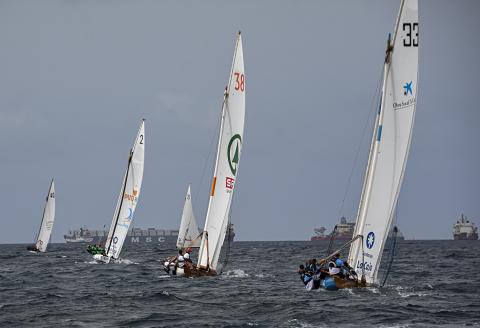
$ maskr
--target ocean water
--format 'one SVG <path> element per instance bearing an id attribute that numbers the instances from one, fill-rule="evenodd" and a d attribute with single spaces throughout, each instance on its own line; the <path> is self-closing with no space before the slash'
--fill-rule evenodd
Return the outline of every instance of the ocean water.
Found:
<path id="1" fill-rule="evenodd" d="M 166 275 L 161 266 L 163 258 L 176 253 L 172 247 L 150 245 L 142 246 L 128 246 L 124 249 L 122 262 L 108 265 L 95 263 L 85 249 L 85 245 L 51 244 L 48 253 L 38 254 L 27 252 L 24 245 L 0 245 L 0 327 L 282 327 L 424 327 L 441 326 L 445 327 L 480 326 L 480 241 L 405 241 L 397 244 L 397 254 L 387 286 L 342 290 L 333 292 L 324 290 L 306 291 L 296 272 L 297 268 L 306 258 L 323 256 L 329 242 L 236 242 L 232 245 L 228 263 L 222 275 L 216 277 L 188 278 L 173 278 Z"/>

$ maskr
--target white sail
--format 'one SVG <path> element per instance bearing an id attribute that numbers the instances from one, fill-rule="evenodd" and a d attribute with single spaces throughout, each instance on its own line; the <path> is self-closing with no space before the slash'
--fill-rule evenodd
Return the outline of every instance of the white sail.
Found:
<path id="1" fill-rule="evenodd" d="M 199 232 L 197 224 L 194 216 L 193 211 L 191 196 L 191 188 L 189 184 L 188 188 L 187 193 L 185 197 L 185 201 L 178 236 L 176 247 L 180 249 L 187 247 L 199 247 L 200 243 Z"/>
<path id="2" fill-rule="evenodd" d="M 144 167 L 144 146 L 145 139 L 144 124 L 144 120 L 142 120 L 135 142 L 130 152 L 127 169 L 124 178 L 109 232 L 105 246 L 106 253 L 109 258 L 118 259 L 124 243 L 127 234 L 131 224 L 140 193 L 142 184 Z"/>
<path id="3" fill-rule="evenodd" d="M 384 247 L 390 228 L 402 182 L 410 145 L 416 105 L 418 73 L 418 48 L 419 44 L 418 9 L 418 0 L 403 0 L 401 4 L 393 38 L 388 47 L 384 67 L 382 93 L 373 136 L 368 165 L 358 212 L 354 235 L 360 235 L 364 237 L 352 243 L 348 259 L 358 272 L 364 272 L 367 283 L 376 283 L 378 271 Z"/>
<path id="4" fill-rule="evenodd" d="M 229 81 L 225 91 L 217 153 L 210 197 L 202 239 L 199 252 L 198 266 L 202 268 L 208 268 L 216 270 L 221 248 L 223 244 L 229 219 L 229 212 L 236 181 L 243 140 L 245 109 L 245 76 L 241 33 L 238 34 Z"/>
<path id="5" fill-rule="evenodd" d="M 40 227 L 36 240 L 36 248 L 41 252 L 45 252 L 49 243 L 54 222 L 55 214 L 55 195 L 54 180 L 52 179 L 48 194 L 46 200 L 46 202 Z"/>

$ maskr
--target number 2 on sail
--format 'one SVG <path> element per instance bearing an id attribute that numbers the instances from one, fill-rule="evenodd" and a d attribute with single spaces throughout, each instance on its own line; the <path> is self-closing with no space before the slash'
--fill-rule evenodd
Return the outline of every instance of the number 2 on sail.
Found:
<path id="1" fill-rule="evenodd" d="M 236 80 L 235 90 L 239 90 L 243 92 L 245 88 L 245 79 L 244 74 L 237 72 L 234 73 Z"/>

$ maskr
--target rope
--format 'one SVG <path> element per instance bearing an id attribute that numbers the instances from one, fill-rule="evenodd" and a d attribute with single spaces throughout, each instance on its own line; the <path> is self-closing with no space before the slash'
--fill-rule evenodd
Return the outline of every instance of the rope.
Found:
<path id="1" fill-rule="evenodd" d="M 394 226 L 391 243 L 391 248 L 390 246 L 391 251 L 390 256 L 388 263 L 387 269 L 385 274 L 381 285 L 379 286 L 382 287 L 385 285 L 385 284 L 390 273 L 394 258 L 395 252 L 396 243 L 397 239 L 397 234 L 398 230 L 397 226 Z"/>
<path id="2" fill-rule="evenodd" d="M 336 224 L 331 234 L 328 248 L 326 254 L 326 255 L 330 254 L 331 250 L 333 246 L 333 243 L 337 228 L 337 226 Z"/>
<path id="3" fill-rule="evenodd" d="M 220 274 L 220 276 L 223 272 L 228 263 L 231 246 L 231 234 L 230 223 L 228 223 L 227 228 L 228 233 L 227 234 L 227 242 L 228 240 L 225 256 L 224 262 L 221 269 Z"/>
<path id="4" fill-rule="evenodd" d="M 362 144 L 365 137 L 369 121 L 371 120 L 372 113 L 376 112 L 377 107 L 375 104 L 375 100 L 379 98 L 379 95 L 381 91 L 381 86 L 383 75 L 383 68 L 377 84 L 377 89 L 372 98 L 371 105 L 371 109 L 368 114 L 367 119 L 365 122 L 362 133 L 362 136 L 359 142 L 355 156 L 352 165 L 343 197 L 338 215 L 339 218 L 342 215 L 346 198 L 350 189 L 351 184 L 351 180 L 353 176 L 354 171 L 357 166 L 358 158 L 360 154 Z"/>
<path id="5" fill-rule="evenodd" d="M 218 131 L 218 127 L 221 123 L 221 119 L 219 120 L 218 120 L 214 130 L 213 131 L 210 143 L 208 150 L 208 154 L 206 158 L 205 159 L 204 165 L 202 170 L 202 174 L 200 180 L 200 184 L 199 182 L 198 187 L 196 185 L 197 190 L 201 190 L 204 188 L 202 188 L 206 171 L 208 163 L 210 162 L 210 159 L 215 148 L 213 145 L 216 138 L 216 131 Z M 222 103 L 222 110 L 223 108 L 223 101 Z"/>

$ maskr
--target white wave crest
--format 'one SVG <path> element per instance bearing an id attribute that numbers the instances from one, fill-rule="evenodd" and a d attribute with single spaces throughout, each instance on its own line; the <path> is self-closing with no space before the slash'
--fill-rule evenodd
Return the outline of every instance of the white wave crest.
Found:
<path id="1" fill-rule="evenodd" d="M 236 270 L 230 270 L 222 274 L 222 276 L 229 278 L 244 278 L 249 277 L 249 274 L 245 273 L 243 270 L 239 269 L 234 269 Z"/>

